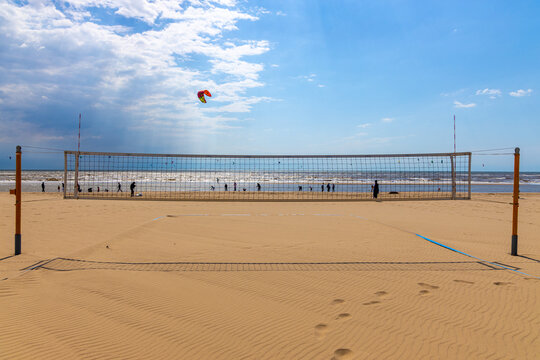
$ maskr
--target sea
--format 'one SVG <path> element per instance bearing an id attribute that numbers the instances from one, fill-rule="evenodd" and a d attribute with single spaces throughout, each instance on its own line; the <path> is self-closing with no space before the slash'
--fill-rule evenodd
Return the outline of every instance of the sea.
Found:
<path id="1" fill-rule="evenodd" d="M 297 191 L 300 185 L 305 192 L 309 188 L 314 188 L 316 192 L 322 184 L 336 184 L 336 191 L 369 191 L 376 176 L 383 191 L 387 190 L 414 191 L 435 191 L 439 187 L 447 188 L 450 184 L 448 173 L 418 172 L 379 172 L 375 175 L 368 174 L 332 171 L 319 172 L 301 171 L 287 172 L 247 171 L 243 172 L 209 171 L 192 170 L 173 172 L 134 171 L 99 172 L 99 178 L 96 173 L 81 171 L 79 175 L 79 182 L 86 192 L 87 187 L 99 188 L 103 191 L 116 191 L 119 183 L 124 190 L 128 189 L 131 182 L 136 181 L 138 191 L 197 191 L 222 190 L 226 183 L 231 191 L 236 182 L 239 189 L 246 188 L 250 191 L 256 191 L 257 184 L 261 184 L 261 191 Z M 513 189 L 513 172 L 495 172 L 473 171 L 471 175 L 471 192 L 476 193 L 511 193 Z M 43 182 L 46 192 L 61 192 L 64 175 L 64 170 L 23 170 L 22 175 L 22 187 L 24 192 L 41 192 Z M 521 172 L 520 177 L 520 192 L 525 193 L 540 192 L 540 172 Z M 0 191 L 4 192 L 15 187 L 15 172 L 11 170 L 0 170 Z M 457 173 L 459 191 L 463 191 L 467 184 L 467 174 Z M 73 172 L 69 172 L 68 186 L 73 183 Z"/>

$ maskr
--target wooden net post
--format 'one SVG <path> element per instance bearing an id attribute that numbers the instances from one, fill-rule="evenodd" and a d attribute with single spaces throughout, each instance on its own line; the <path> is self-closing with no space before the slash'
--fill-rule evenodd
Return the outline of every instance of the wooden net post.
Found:
<path id="1" fill-rule="evenodd" d="M 516 147 L 514 157 L 514 173 L 513 196 L 513 210 L 512 227 L 511 250 L 511 255 L 516 256 L 518 255 L 517 251 L 518 245 L 518 218 L 519 196 L 519 169 L 520 151 L 519 147 Z"/>
<path id="2" fill-rule="evenodd" d="M 456 160 L 455 153 L 454 155 L 450 155 L 451 165 L 451 175 L 452 187 L 451 192 L 452 190 L 451 199 L 454 200 L 456 199 Z"/>

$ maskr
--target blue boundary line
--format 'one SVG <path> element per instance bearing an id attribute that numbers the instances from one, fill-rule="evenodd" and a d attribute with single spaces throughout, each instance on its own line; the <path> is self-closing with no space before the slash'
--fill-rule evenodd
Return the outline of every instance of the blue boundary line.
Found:
<path id="1" fill-rule="evenodd" d="M 493 262 L 487 261 L 471 255 L 455 249 L 453 248 L 438 242 L 430 239 L 419 234 L 414 234 L 417 236 L 429 242 L 447 249 L 458 253 L 475 259 L 507 270 L 513 271 L 520 274 L 535 278 L 540 279 L 540 277 L 535 276 L 516 270 L 503 265 L 498 264 Z"/>

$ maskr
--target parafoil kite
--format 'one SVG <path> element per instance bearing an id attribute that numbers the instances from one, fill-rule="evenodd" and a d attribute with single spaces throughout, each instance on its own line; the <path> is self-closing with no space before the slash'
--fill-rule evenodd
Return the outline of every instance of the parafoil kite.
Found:
<path id="1" fill-rule="evenodd" d="M 204 95 L 206 95 L 210 97 L 212 96 L 210 92 L 207 90 L 202 90 L 198 92 L 197 95 L 199 99 L 202 103 L 206 103 L 206 100 Z"/>

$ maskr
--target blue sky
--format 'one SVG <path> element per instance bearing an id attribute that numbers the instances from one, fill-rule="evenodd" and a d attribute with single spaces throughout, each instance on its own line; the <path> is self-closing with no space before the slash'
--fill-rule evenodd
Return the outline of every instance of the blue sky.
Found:
<path id="1" fill-rule="evenodd" d="M 540 77 L 540 3 L 536 1 L 290 1 L 258 1 L 224 0 L 210 1 L 78 0 L 57 2 L 0 0 L 0 168 L 13 168 L 13 151 L 17 144 L 76 150 L 78 114 L 83 118 L 81 149 L 91 151 L 245 154 L 345 154 L 447 152 L 453 149 L 453 114 L 457 120 L 457 150 L 462 151 L 521 146 L 523 170 L 540 171 L 539 81 Z M 64 157 L 53 154 L 26 153 L 25 168 L 61 168 Z M 512 170 L 512 156 L 472 157 L 476 170 Z M 213 95 L 205 105 L 198 101 L 196 91 L 207 88 Z"/>

